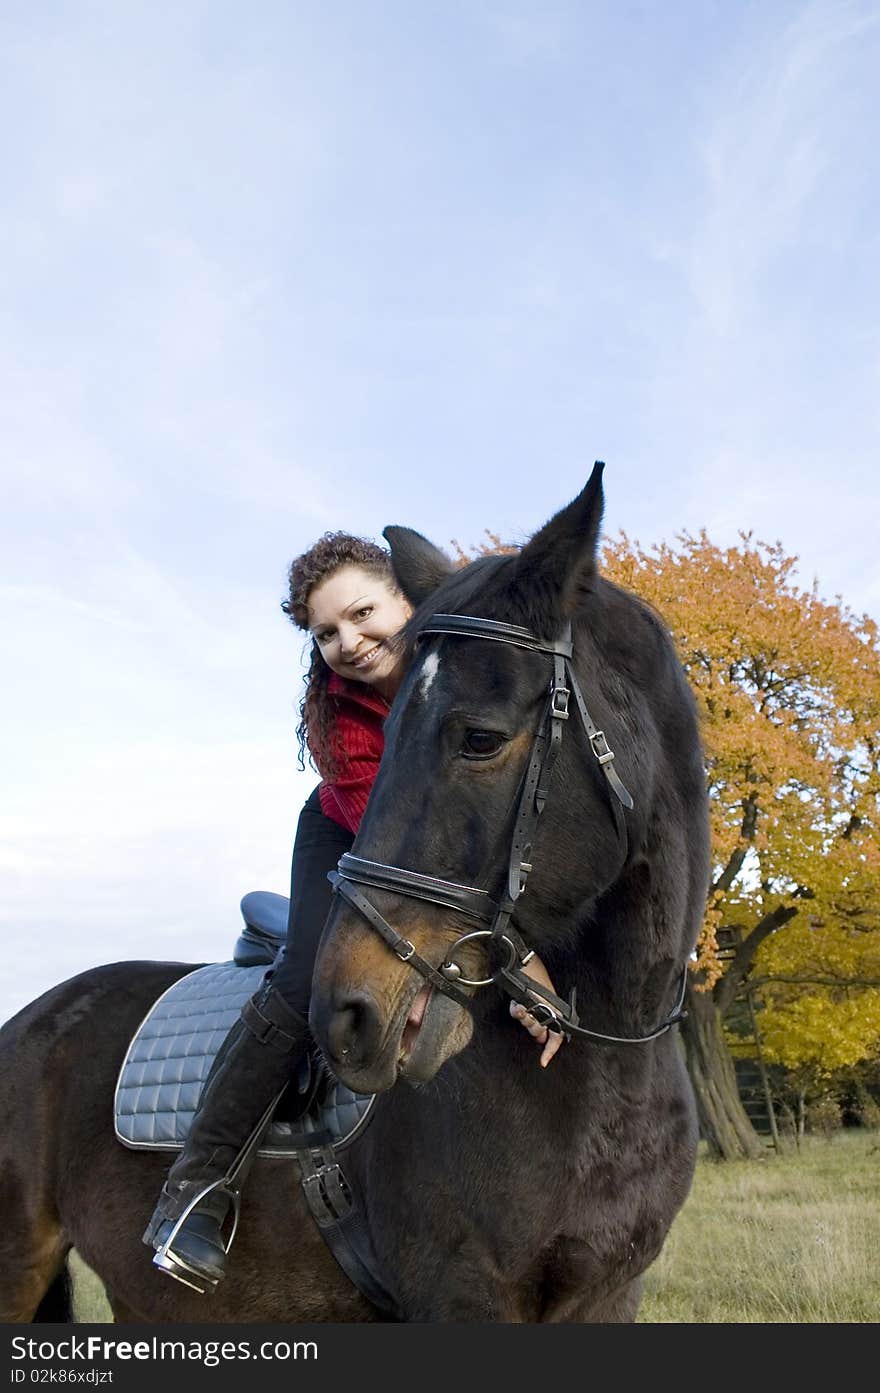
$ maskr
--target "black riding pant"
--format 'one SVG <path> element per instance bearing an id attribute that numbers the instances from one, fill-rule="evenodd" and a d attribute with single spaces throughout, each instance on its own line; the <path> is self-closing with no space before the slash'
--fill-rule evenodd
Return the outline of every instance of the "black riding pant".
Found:
<path id="1" fill-rule="evenodd" d="M 287 1003 L 304 1016 L 308 1015 L 313 972 L 318 946 L 331 901 L 332 890 L 326 874 L 336 868 L 340 856 L 351 849 L 354 835 L 322 812 L 317 787 L 306 802 L 300 814 L 292 859 L 290 908 L 286 942 L 272 969 L 271 982 Z"/>

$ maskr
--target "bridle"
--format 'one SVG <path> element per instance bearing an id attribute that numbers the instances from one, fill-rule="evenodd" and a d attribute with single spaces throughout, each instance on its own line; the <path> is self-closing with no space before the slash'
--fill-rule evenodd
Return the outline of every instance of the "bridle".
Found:
<path id="1" fill-rule="evenodd" d="M 633 799 L 613 767 L 614 755 L 605 736 L 591 718 L 572 666 L 573 645 L 570 621 L 557 641 L 548 643 L 522 627 L 476 616 L 435 613 L 420 629 L 417 641 L 434 634 L 486 639 L 551 656 L 554 667 L 547 701 L 520 790 L 504 892 L 496 902 L 487 891 L 345 853 L 329 877 L 335 893 L 361 914 L 398 957 L 441 992 L 471 1010 L 473 1000 L 462 988 L 476 989 L 496 983 L 550 1030 L 609 1044 L 643 1043 L 656 1039 L 681 1019 L 688 973 L 685 963 L 674 1009 L 657 1028 L 645 1035 L 617 1037 L 580 1026 L 573 989 L 567 1002 L 522 971 L 532 955 L 512 922 L 517 902 L 525 890 L 532 863 L 534 836 L 548 797 L 572 697 L 593 754 L 604 777 L 606 793 L 625 861 L 628 843 L 623 808 L 633 809 Z M 480 926 L 458 936 L 438 969 L 430 964 L 383 917 L 360 888 L 364 885 L 451 908 Z M 488 940 L 487 947 L 502 951 L 503 961 L 487 978 L 466 979 L 454 955 L 461 944 L 476 940 Z"/>

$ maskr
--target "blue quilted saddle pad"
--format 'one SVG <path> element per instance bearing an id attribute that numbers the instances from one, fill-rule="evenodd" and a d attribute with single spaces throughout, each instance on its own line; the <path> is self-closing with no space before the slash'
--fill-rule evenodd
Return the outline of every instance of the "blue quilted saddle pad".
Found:
<path id="1" fill-rule="evenodd" d="M 265 964 L 245 968 L 230 961 L 198 968 L 177 981 L 156 1001 L 131 1043 L 120 1072 L 113 1103 L 116 1138 L 131 1149 L 182 1150 L 204 1084 L 219 1046 L 238 1017 L 245 1001 L 257 990 L 267 971 Z M 291 1155 L 309 1144 L 309 1136 L 328 1133 L 336 1151 L 349 1144 L 368 1122 L 376 1095 L 359 1095 L 330 1077 L 320 1092 L 320 1109 L 291 1123 L 275 1119 L 266 1134 L 259 1155 Z"/>

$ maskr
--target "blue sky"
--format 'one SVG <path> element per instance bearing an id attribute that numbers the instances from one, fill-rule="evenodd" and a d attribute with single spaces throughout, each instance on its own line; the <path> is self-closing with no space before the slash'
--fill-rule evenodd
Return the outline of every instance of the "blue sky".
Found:
<path id="1" fill-rule="evenodd" d="M 244 891 L 286 889 L 295 816 L 315 777 L 297 773 L 293 735 L 303 644 L 279 611 L 287 562 L 329 527 L 377 536 L 389 521 L 413 525 L 440 544 L 477 542 L 486 527 L 519 542 L 579 490 L 595 457 L 606 459 L 606 527 L 652 543 L 704 525 L 720 543 L 748 528 L 799 555 L 802 580 L 880 618 L 876 475 L 880 355 L 879 11 L 869 0 L 645 3 L 338 0 L 334 3 L 33 3 L 0 17 L 0 139 L 4 179 L 0 242 L 0 610 L 6 666 L 1 691 L 5 797 L 0 812 L 3 929 L 19 960 L 0 987 L 0 1020 L 56 981 L 95 963 L 136 956 L 196 961 L 229 956 Z"/>

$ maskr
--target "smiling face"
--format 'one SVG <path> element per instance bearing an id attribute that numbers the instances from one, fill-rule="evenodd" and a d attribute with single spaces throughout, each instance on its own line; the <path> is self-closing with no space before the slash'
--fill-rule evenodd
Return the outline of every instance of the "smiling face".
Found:
<path id="1" fill-rule="evenodd" d="M 356 566 L 348 565 L 341 568 L 313 588 L 308 597 L 308 627 L 327 666 L 341 677 L 370 685 L 389 701 L 393 699 L 402 679 L 402 659 L 385 642 L 398 633 L 412 613 L 409 602 L 382 577 Z"/>

